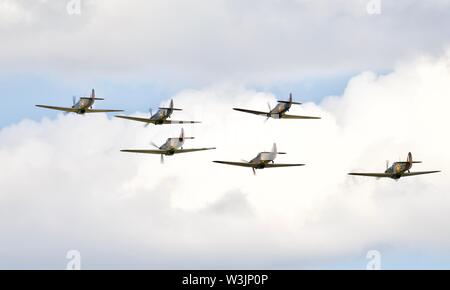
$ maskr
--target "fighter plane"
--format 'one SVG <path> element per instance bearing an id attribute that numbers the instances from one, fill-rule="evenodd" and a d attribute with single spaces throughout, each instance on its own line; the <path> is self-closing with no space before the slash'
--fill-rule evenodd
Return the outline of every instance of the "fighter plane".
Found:
<path id="1" fill-rule="evenodd" d="M 135 153 L 152 154 L 156 154 L 161 155 L 161 163 L 164 163 L 164 156 L 170 156 L 181 153 L 186 153 L 200 151 L 213 150 L 217 148 L 213 147 L 207 148 L 187 149 L 182 148 L 186 139 L 194 139 L 194 137 L 185 137 L 184 130 L 182 128 L 180 137 L 173 138 L 169 138 L 162 146 L 158 146 L 153 143 L 150 144 L 158 150 L 121 150 L 121 152 Z"/>
<path id="2" fill-rule="evenodd" d="M 426 174 L 437 173 L 441 171 L 430 171 L 414 172 L 410 172 L 412 165 L 418 163 L 423 163 L 420 161 L 413 161 L 411 152 L 409 152 L 407 157 L 407 161 L 402 161 L 393 163 L 393 164 L 390 168 L 388 160 L 386 164 L 386 169 L 384 173 L 349 173 L 349 175 L 358 176 L 364 176 L 380 178 L 391 178 L 397 180 L 402 177 L 420 175 Z"/>
<path id="3" fill-rule="evenodd" d="M 246 113 L 249 113 L 267 117 L 266 121 L 270 118 L 279 119 L 321 119 L 320 117 L 306 116 L 290 115 L 286 114 L 290 109 L 293 104 L 297 105 L 301 105 L 303 103 L 293 102 L 292 93 L 291 93 L 288 101 L 278 101 L 278 103 L 275 108 L 271 108 L 270 104 L 268 104 L 269 110 L 269 112 L 256 111 L 252 110 L 237 108 L 233 108 L 234 110 Z"/>
<path id="4" fill-rule="evenodd" d="M 104 100 L 103 98 L 96 98 L 95 91 L 93 88 L 90 97 L 81 97 L 77 103 L 76 98 L 77 97 L 73 97 L 73 106 L 69 108 L 70 107 L 59 107 L 43 105 L 35 105 L 37 107 L 54 110 L 62 111 L 66 113 L 74 113 L 82 115 L 88 113 L 102 113 L 119 112 L 123 112 L 123 110 L 105 110 L 93 109 L 93 104 L 94 106 L 95 101 Z"/>
<path id="5" fill-rule="evenodd" d="M 303 166 L 306 164 L 283 164 L 279 163 L 275 164 L 274 161 L 278 154 L 285 154 L 287 153 L 277 151 L 277 146 L 274 142 L 272 152 L 262 152 L 258 154 L 255 158 L 250 161 L 241 160 L 244 162 L 215 161 L 212 162 L 223 164 L 236 166 L 247 167 L 252 168 L 254 174 L 256 175 L 256 169 L 272 168 L 281 167 L 286 167 Z"/>
<path id="6" fill-rule="evenodd" d="M 129 120 L 141 122 L 146 123 L 145 127 L 149 126 L 151 124 L 157 125 L 170 124 L 184 124 L 189 123 L 187 124 L 199 123 L 201 122 L 196 121 L 180 121 L 168 120 L 171 116 L 174 111 L 182 111 L 182 109 L 180 109 L 174 108 L 174 104 L 172 99 L 168 108 L 162 107 L 153 115 L 151 108 L 150 111 L 150 118 L 144 118 L 125 116 L 115 116 L 115 117 Z"/>

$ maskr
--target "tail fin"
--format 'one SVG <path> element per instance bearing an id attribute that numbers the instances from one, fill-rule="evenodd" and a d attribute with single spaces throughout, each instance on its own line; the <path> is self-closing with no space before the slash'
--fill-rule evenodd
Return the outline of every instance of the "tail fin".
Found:
<path id="1" fill-rule="evenodd" d="M 164 107 L 160 107 L 159 109 L 168 110 L 171 112 L 176 111 L 182 111 L 182 109 L 180 109 L 174 108 L 174 103 L 172 98 L 170 104 L 168 108 Z"/>
<path id="2" fill-rule="evenodd" d="M 407 163 L 414 164 L 418 163 L 422 163 L 422 161 L 413 161 L 412 153 L 410 152 L 409 151 L 407 159 Z"/>
<path id="3" fill-rule="evenodd" d="M 279 103 L 283 103 L 293 105 L 291 104 L 300 105 L 303 103 L 295 102 L 293 100 L 293 95 L 291 92 L 289 95 L 289 100 L 287 101 L 278 101 Z"/>
<path id="4" fill-rule="evenodd" d="M 95 89 L 92 89 L 90 97 L 91 100 L 105 100 L 102 98 L 97 98 L 96 96 Z M 84 97 L 81 99 L 89 99 L 85 97 Z"/>
<path id="5" fill-rule="evenodd" d="M 187 140 L 191 140 L 195 138 L 193 137 L 186 137 L 185 135 L 184 128 L 181 129 L 181 134 L 179 138 L 181 142 L 182 141 Z"/>
<path id="6" fill-rule="evenodd" d="M 273 144 L 272 153 L 279 155 L 280 154 L 287 154 L 284 152 L 278 152 L 276 143 Z"/>

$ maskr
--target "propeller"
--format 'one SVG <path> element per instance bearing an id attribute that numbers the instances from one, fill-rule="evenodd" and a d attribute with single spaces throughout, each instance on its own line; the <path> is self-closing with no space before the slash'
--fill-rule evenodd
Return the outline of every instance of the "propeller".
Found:
<path id="1" fill-rule="evenodd" d="M 160 146 L 156 145 L 154 142 L 150 142 L 150 145 L 157 149 L 160 149 Z M 164 154 L 161 154 L 160 163 L 163 164 L 164 164 Z"/>
<path id="2" fill-rule="evenodd" d="M 386 160 L 386 171 L 389 167 L 389 160 Z"/>
<path id="3" fill-rule="evenodd" d="M 252 168 L 254 176 L 255 175 L 256 177 L 256 169 L 254 168 Z"/>
<path id="4" fill-rule="evenodd" d="M 269 109 L 269 113 L 265 121 L 266 123 L 270 118 L 270 113 L 272 110 L 270 103 L 268 102 L 267 104 Z"/>
<path id="5" fill-rule="evenodd" d="M 149 108 L 150 118 L 151 119 L 153 117 L 152 108 Z M 151 123 L 146 123 L 144 126 L 144 128 L 147 128 L 150 124 Z"/>
<path id="6" fill-rule="evenodd" d="M 76 96 L 73 96 L 73 104 L 72 108 L 75 108 L 76 102 Z M 62 114 L 67 115 L 69 114 L 69 112 L 65 112 Z"/>

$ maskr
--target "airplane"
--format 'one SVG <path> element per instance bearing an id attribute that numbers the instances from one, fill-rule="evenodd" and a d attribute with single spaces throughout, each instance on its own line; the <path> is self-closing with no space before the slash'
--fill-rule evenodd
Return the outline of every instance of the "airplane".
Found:
<path id="1" fill-rule="evenodd" d="M 89 97 L 81 97 L 77 103 L 76 98 L 77 97 L 73 97 L 73 106 L 69 108 L 67 107 L 61 107 L 42 105 L 36 105 L 36 107 L 54 110 L 62 111 L 66 113 L 74 113 L 82 115 L 88 113 L 104 113 L 119 112 L 123 112 L 123 110 L 101 110 L 92 108 L 95 102 L 95 101 L 104 100 L 103 98 L 96 98 L 95 89 L 92 89 L 91 96 Z"/>
<path id="2" fill-rule="evenodd" d="M 289 100 L 287 101 L 278 101 L 279 105 L 278 103 L 275 108 L 271 108 L 270 104 L 268 104 L 269 110 L 269 112 L 256 111 L 252 110 L 237 108 L 233 108 L 233 110 L 239 111 L 241 112 L 254 114 L 267 117 L 266 121 L 270 118 L 279 119 L 321 119 L 320 117 L 306 116 L 290 115 L 286 114 L 290 109 L 293 104 L 297 105 L 301 105 L 303 103 L 293 102 L 292 92 L 291 94 L 290 92 Z"/>
<path id="3" fill-rule="evenodd" d="M 282 167 L 286 167 L 305 166 L 305 164 L 286 164 L 274 163 L 275 158 L 280 154 L 285 154 L 287 153 L 277 151 L 277 146 L 274 142 L 272 152 L 262 152 L 250 161 L 241 160 L 244 162 L 215 161 L 212 161 L 215 163 L 252 168 L 254 175 L 256 175 L 256 169 L 273 168 Z"/>
<path id="4" fill-rule="evenodd" d="M 180 137 L 173 138 L 169 138 L 162 146 L 158 146 L 153 143 L 150 144 L 158 150 L 121 150 L 121 152 L 133 153 L 152 154 L 156 154 L 161 155 L 161 163 L 164 164 L 164 156 L 171 156 L 176 154 L 193 152 L 211 150 L 217 149 L 214 147 L 206 148 L 188 149 L 184 149 L 183 147 L 185 140 L 190 139 L 194 139 L 194 137 L 185 137 L 184 130 L 182 128 Z"/>
<path id="5" fill-rule="evenodd" d="M 409 152 L 407 157 L 407 161 L 402 161 L 393 163 L 393 164 L 390 168 L 388 160 L 386 164 L 386 169 L 384 173 L 349 173 L 349 175 L 357 176 L 361 176 L 376 177 L 377 179 L 382 178 L 390 178 L 396 180 L 400 179 L 402 177 L 436 173 L 441 171 L 430 171 L 414 172 L 410 172 L 412 165 L 418 163 L 423 163 L 420 161 L 413 161 L 411 152 Z"/>
<path id="6" fill-rule="evenodd" d="M 129 120 L 141 122 L 146 123 L 145 127 L 149 126 L 151 124 L 157 125 L 170 124 L 184 124 L 189 123 L 187 124 L 201 123 L 197 121 L 180 121 L 168 120 L 171 116 L 174 111 L 181 111 L 183 110 L 174 108 L 174 104 L 172 99 L 168 108 L 162 107 L 153 115 L 151 108 L 150 111 L 150 118 L 143 118 L 117 115 L 115 117 Z"/>

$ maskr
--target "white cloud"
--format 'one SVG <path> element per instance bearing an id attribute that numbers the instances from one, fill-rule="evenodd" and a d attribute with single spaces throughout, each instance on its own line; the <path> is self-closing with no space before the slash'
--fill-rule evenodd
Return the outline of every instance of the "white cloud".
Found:
<path id="1" fill-rule="evenodd" d="M 53 0 L 44 1 L 4 0 L 0 10 L 0 36 L 3 42 L 9 44 L 0 47 L 0 60 L 5 71 L 62 73 L 71 76 L 118 76 L 122 79 L 131 76 L 167 82 L 182 82 L 200 84 L 229 81 L 274 83 L 297 80 L 301 77 L 328 74 L 346 74 L 363 69 L 382 70 L 389 69 L 401 58 L 413 57 L 423 52 L 439 53 L 449 42 L 448 34 L 450 2 L 437 0 L 424 2 L 419 0 L 383 1 L 382 14 L 375 16 L 366 13 L 367 0 L 313 1 L 277 1 L 199 0 L 193 1 L 171 0 L 136 1 L 113 0 L 82 0 L 82 15 L 69 15 L 66 11 L 67 1 Z"/>
<path id="2" fill-rule="evenodd" d="M 375 248 L 388 253 L 400 248 L 434 254 L 448 255 L 450 238 L 446 229 L 450 206 L 448 173 L 450 140 L 447 133 L 449 98 L 450 56 L 446 55 L 439 59 L 423 58 L 399 65 L 392 74 L 382 75 L 366 72 L 351 79 L 343 96 L 329 97 L 320 105 L 308 103 L 291 112 L 324 116 L 320 121 L 268 120 L 232 111 L 233 106 L 265 109 L 267 101 L 274 103 L 274 96 L 241 88 L 222 86 L 180 92 L 175 98 L 176 105 L 186 109 L 175 117 L 201 119 L 203 124 L 185 127 L 186 133 L 197 137 L 186 146 L 217 146 L 218 150 L 167 158 L 164 165 L 159 165 L 159 157 L 121 154 L 119 149 L 146 147 L 151 140 L 161 144 L 166 137 L 177 136 L 180 127 L 151 127 L 146 129 L 136 123 L 109 119 L 104 116 L 59 116 L 56 120 L 26 121 L 0 130 L 0 163 L 5 167 L 0 177 L 0 267 L 41 267 L 64 268 L 66 250 L 81 250 L 84 267 L 153 268 L 257 268 L 316 267 L 350 256 L 364 259 L 366 251 Z M 395 181 L 348 177 L 346 173 L 353 170 L 383 170 L 385 159 L 405 158 L 408 151 L 424 162 L 413 169 L 441 169 L 443 173 Z M 269 149 L 274 141 L 289 155 L 279 157 L 279 161 L 306 162 L 306 167 L 258 171 L 256 178 L 250 170 L 213 164 L 211 160 L 232 160 L 249 159 L 258 152 Z"/>

